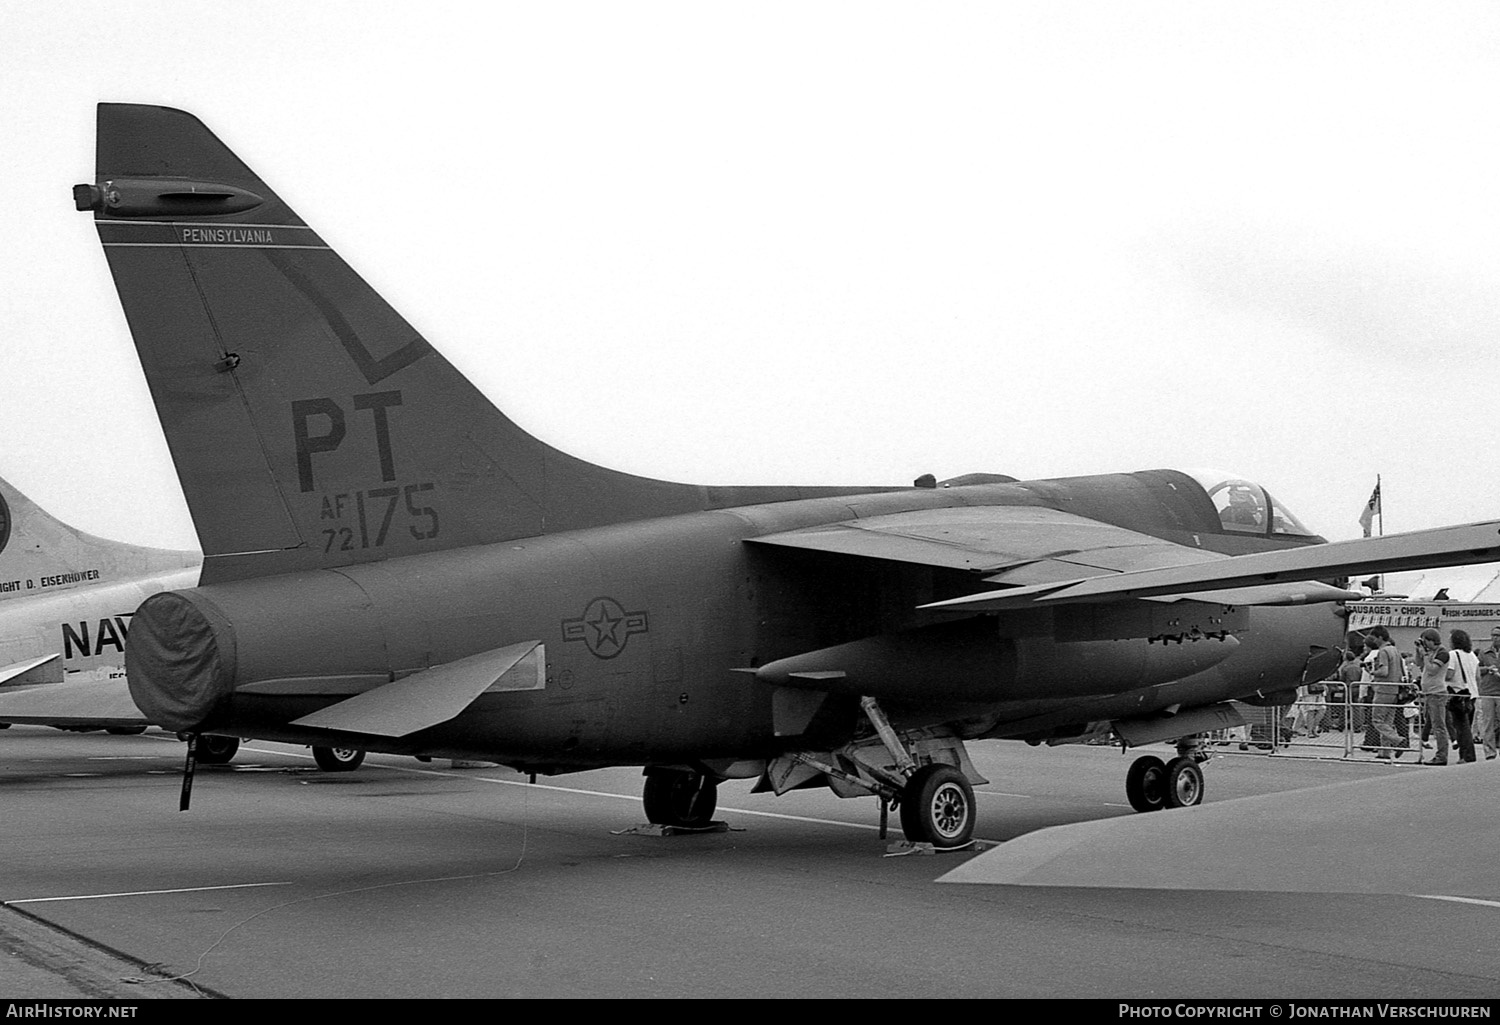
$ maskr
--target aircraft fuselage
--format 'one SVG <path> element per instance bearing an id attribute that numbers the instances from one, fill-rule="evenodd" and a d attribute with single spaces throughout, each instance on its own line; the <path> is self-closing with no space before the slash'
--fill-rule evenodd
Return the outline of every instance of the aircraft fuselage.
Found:
<path id="1" fill-rule="evenodd" d="M 795 558 L 744 543 L 757 536 L 860 517 L 955 506 L 1048 504 L 1162 533 L 1184 533 L 1161 503 L 1111 508 L 1097 479 L 857 494 L 681 515 L 343 567 L 208 585 L 177 594 L 202 615 L 203 628 L 171 638 L 185 659 L 217 662 L 215 674 L 197 675 L 176 694 L 182 706 L 169 726 L 327 744 L 330 734 L 286 724 L 355 693 L 476 653 L 526 641 L 544 645 L 545 687 L 536 691 L 486 693 L 453 720 L 386 743 L 360 736 L 367 749 L 478 756 L 549 770 L 603 764 L 661 764 L 692 759 L 764 757 L 785 749 L 846 743 L 860 724 L 857 697 L 833 695 L 795 735 L 778 730 L 771 687 L 745 672 L 790 656 L 879 636 L 922 636 L 922 629 L 953 629 L 952 617 L 915 607 L 972 591 L 973 574 L 921 565 L 800 553 Z M 1059 640 L 1066 609 L 1035 617 L 978 617 L 965 628 L 995 635 L 989 645 L 952 645 L 965 664 L 924 663 L 933 685 L 919 700 L 887 702 L 893 719 L 903 727 L 962 721 L 975 737 L 991 731 L 997 720 L 1030 722 L 1106 718 L 1246 694 L 1264 680 L 1270 690 L 1296 685 L 1310 643 L 1336 645 L 1342 628 L 1326 607 L 1253 611 L 1252 644 L 1228 635 L 1176 645 L 1143 637 Z M 133 628 L 161 633 L 180 629 L 146 605 Z"/>

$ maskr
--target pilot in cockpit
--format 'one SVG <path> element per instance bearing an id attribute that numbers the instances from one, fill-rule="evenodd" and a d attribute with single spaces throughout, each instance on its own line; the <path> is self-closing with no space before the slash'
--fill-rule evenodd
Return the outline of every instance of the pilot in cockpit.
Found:
<path id="1" fill-rule="evenodd" d="M 1229 490 L 1229 503 L 1220 512 L 1221 522 L 1226 525 L 1249 526 L 1264 526 L 1263 509 L 1254 492 L 1249 488 L 1238 486 L 1231 486 Z"/>

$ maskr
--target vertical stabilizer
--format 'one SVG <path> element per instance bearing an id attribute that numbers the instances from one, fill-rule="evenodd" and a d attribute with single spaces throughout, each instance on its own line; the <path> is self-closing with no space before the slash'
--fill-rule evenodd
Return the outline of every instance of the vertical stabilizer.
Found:
<path id="1" fill-rule="evenodd" d="M 344 564 L 721 506 L 801 497 L 824 489 L 712 489 L 634 477 L 574 459 L 529 436 L 492 405 L 194 116 L 181 111 L 153 106 L 101 104 L 98 109 L 97 181 L 74 189 L 79 208 L 92 210 L 206 557 L 204 582 Z"/>
<path id="2" fill-rule="evenodd" d="M 201 561 L 196 553 L 136 546 L 92 536 L 58 521 L 4 480 L 0 478 L 0 601 L 59 593 L 82 586 L 123 582 L 143 577 L 195 570 Z M 184 585 L 191 585 L 191 572 L 184 576 Z"/>

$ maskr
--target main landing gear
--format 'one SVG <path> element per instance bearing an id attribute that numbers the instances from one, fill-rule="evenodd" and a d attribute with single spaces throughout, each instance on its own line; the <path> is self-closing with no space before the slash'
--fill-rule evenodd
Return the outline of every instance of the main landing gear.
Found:
<path id="1" fill-rule="evenodd" d="M 200 736 L 197 743 L 196 761 L 205 764 L 220 765 L 227 764 L 233 759 L 240 745 L 240 738 L 205 734 Z"/>
<path id="2" fill-rule="evenodd" d="M 335 772 L 353 771 L 361 765 L 365 757 L 365 750 L 353 747 L 313 746 L 312 751 L 315 763 L 324 771 Z M 198 737 L 196 756 L 197 763 L 212 765 L 226 765 L 234 758 L 240 746 L 240 739 L 236 737 L 203 734 Z M 179 734 L 180 739 L 186 739 L 186 735 Z"/>
<path id="3" fill-rule="evenodd" d="M 962 772 L 947 764 L 933 762 L 916 769 L 901 790 L 898 805 L 901 826 L 908 840 L 917 843 L 930 843 L 937 848 L 959 847 L 969 842 L 974 828 L 975 804 L 973 788 Z"/>
<path id="4" fill-rule="evenodd" d="M 1126 776 L 1126 793 L 1130 804 L 1136 811 L 1145 812 L 1168 808 L 1191 807 L 1201 803 L 1204 795 L 1204 778 L 1200 765 L 1208 756 L 1195 736 L 1177 741 L 1178 756 L 1166 762 L 1155 756 L 1142 756 L 1133 762 Z"/>
<path id="5" fill-rule="evenodd" d="M 312 751 L 315 762 L 322 770 L 332 772 L 353 771 L 361 765 L 365 757 L 365 750 L 351 747 L 331 747 L 313 746 Z"/>
<path id="6" fill-rule="evenodd" d="M 951 765 L 936 761 L 918 766 L 902 740 L 895 732 L 874 698 L 866 696 L 861 699 L 861 705 L 882 743 L 895 761 L 903 782 L 894 797 L 903 831 L 908 841 L 915 843 L 929 843 L 940 849 L 961 847 L 970 842 L 975 824 L 976 810 L 973 788 L 963 772 Z M 891 800 L 889 794 L 881 793 L 882 799 Z"/>
<path id="7" fill-rule="evenodd" d="M 652 824 L 683 828 L 706 828 L 710 824 L 717 805 L 717 791 L 718 779 L 702 771 L 659 767 L 648 767 L 645 772 L 644 807 L 647 819 Z"/>
<path id="8" fill-rule="evenodd" d="M 963 848 L 972 840 L 977 810 L 971 777 L 982 783 L 963 750 L 962 741 L 947 731 L 912 731 L 898 736 L 873 698 L 865 697 L 860 702 L 876 733 L 832 751 L 788 751 L 766 761 L 725 762 L 721 772 L 714 765 L 646 766 L 645 773 L 644 806 L 650 824 L 699 830 L 711 826 L 717 805 L 717 784 L 724 778 L 760 778 L 753 791 L 780 793 L 825 782 L 839 797 L 877 796 L 882 802 L 882 838 L 886 811 L 896 807 L 906 840 L 943 849 Z"/>
<path id="9" fill-rule="evenodd" d="M 906 841 L 945 850 L 963 848 L 971 842 L 978 817 L 973 784 L 988 782 L 978 774 L 965 752 L 962 739 L 948 728 L 916 728 L 897 733 L 874 697 L 863 696 L 859 703 L 875 734 L 863 736 L 832 750 L 788 750 L 766 761 L 753 791 L 783 794 L 795 789 L 825 784 L 840 798 L 875 796 L 880 800 L 880 837 L 885 839 L 888 810 L 896 809 Z"/>

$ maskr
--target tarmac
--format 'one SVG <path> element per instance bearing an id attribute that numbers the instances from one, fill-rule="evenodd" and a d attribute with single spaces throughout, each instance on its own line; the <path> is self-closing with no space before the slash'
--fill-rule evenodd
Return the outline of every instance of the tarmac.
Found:
<path id="1" fill-rule="evenodd" d="M 165 983 L 141 964 L 10 908 L 0 908 L 0 994 L 10 999 L 21 995 L 66 1000 L 118 1000 L 193 999 L 206 994 L 180 983 Z"/>
<path id="2" fill-rule="evenodd" d="M 1135 827 L 1134 847 L 1097 846 L 1089 856 L 1112 872 L 1128 861 L 1176 864 L 1176 878 L 1074 880 L 1068 885 L 934 885 L 934 880 L 990 854 L 893 855 L 894 836 L 881 839 L 874 800 L 840 800 L 824 790 L 752 795 L 747 780 L 721 786 L 718 833 L 669 837 L 641 832 L 640 769 L 607 769 L 537 781 L 497 767 L 458 768 L 375 755 L 354 773 L 317 772 L 306 749 L 250 742 L 226 768 L 200 768 L 190 813 L 176 811 L 183 746 L 168 736 L 73 735 L 20 726 L 0 733 L 0 793 L 7 815 L 0 841 L 0 935 L 7 951 L 0 989 L 15 997 L 443 998 L 462 997 L 770 997 L 1435 998 L 1493 999 L 1500 991 L 1500 898 L 1485 882 L 1391 893 L 1287 891 L 1273 867 L 1333 858 L 1357 875 L 1384 858 L 1393 865 L 1471 842 L 1469 815 L 1410 827 L 1419 840 L 1385 847 L 1357 831 L 1323 846 L 1298 812 L 1278 813 L 1311 786 L 1326 817 L 1343 803 L 1405 806 L 1401 785 L 1485 775 L 1485 765 L 1434 769 L 1230 752 L 1208 763 L 1205 807 L 1137 816 L 1124 801 L 1123 778 L 1134 753 L 1082 745 L 1048 749 L 1001 741 L 970 745 L 977 768 L 993 782 L 977 788 L 981 837 L 1015 852 L 1049 834 Z M 1232 844 L 1172 862 L 1199 819 L 1212 812 L 1259 825 L 1262 843 Z M 1205 861 L 1223 889 L 1197 889 Z M 1359 797 L 1361 780 L 1390 799 Z M 1435 902 L 1420 892 L 1479 900 Z"/>

